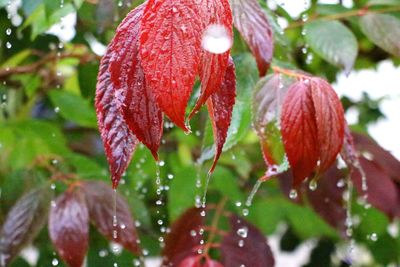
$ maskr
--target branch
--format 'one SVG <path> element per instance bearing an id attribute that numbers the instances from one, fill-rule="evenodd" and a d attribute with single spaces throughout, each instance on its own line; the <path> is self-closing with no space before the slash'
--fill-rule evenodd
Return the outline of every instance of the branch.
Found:
<path id="1" fill-rule="evenodd" d="M 58 60 L 66 58 L 75 58 L 79 59 L 82 64 L 95 60 L 99 60 L 100 58 L 99 56 L 92 54 L 65 53 L 58 56 L 55 52 L 50 54 L 48 54 L 39 60 L 31 64 L 24 65 L 10 68 L 4 68 L 0 69 L 0 78 L 7 77 L 16 74 L 21 74 L 38 72 L 40 69 L 48 63 L 57 61 Z"/>
<path id="2" fill-rule="evenodd" d="M 363 16 L 367 14 L 372 13 L 376 14 L 392 12 L 396 11 L 400 11 L 400 6 L 393 6 L 375 10 L 368 10 L 369 6 L 365 6 L 364 8 L 356 10 L 352 10 L 350 11 L 337 14 L 330 15 L 324 16 L 318 16 L 312 17 L 305 21 L 301 20 L 290 24 L 285 30 L 299 27 L 316 20 L 336 20 L 357 16 Z"/>

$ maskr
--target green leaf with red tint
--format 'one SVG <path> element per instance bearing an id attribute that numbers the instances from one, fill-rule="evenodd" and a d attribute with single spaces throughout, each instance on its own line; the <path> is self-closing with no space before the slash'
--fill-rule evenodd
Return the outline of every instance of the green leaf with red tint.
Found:
<path id="1" fill-rule="evenodd" d="M 329 84 L 325 81 L 317 77 L 307 77 L 301 79 L 290 87 L 285 97 L 281 117 L 282 137 L 289 162 L 293 170 L 294 180 L 294 186 L 298 185 L 305 179 L 315 171 L 317 174 L 322 173 L 328 169 L 335 160 L 343 145 L 344 139 L 345 123 L 343 107 L 337 95 Z"/>
<path id="2" fill-rule="evenodd" d="M 110 240 L 120 244 L 125 248 L 136 254 L 140 254 L 140 249 L 138 245 L 138 238 L 134 221 L 127 203 L 122 197 L 103 182 L 91 181 L 82 183 L 82 188 L 86 200 L 90 218 L 100 233 Z M 112 200 L 115 198 L 114 194 L 118 194 L 116 196 L 115 211 L 114 208 L 114 204 Z M 115 223 L 114 216 L 116 214 L 116 221 Z"/>
<path id="3" fill-rule="evenodd" d="M 293 82 L 293 80 L 279 74 L 272 75 L 269 75 L 262 79 L 257 83 L 253 97 L 253 126 L 260 140 L 262 150 L 265 161 L 268 167 L 267 176 L 276 175 L 278 171 L 278 166 L 284 162 L 285 151 L 281 139 L 281 135 L 277 124 L 280 116 L 282 103 L 285 95 L 289 87 Z"/>
<path id="4" fill-rule="evenodd" d="M 229 127 L 231 122 L 233 107 L 235 103 L 236 91 L 236 83 L 235 66 L 232 58 L 230 57 L 228 67 L 226 71 L 224 80 L 220 89 L 211 96 L 207 103 L 208 111 L 212 122 L 214 138 L 216 146 L 216 150 L 213 164 L 210 170 L 211 174 L 214 170 L 218 160 L 222 152 L 223 146 L 226 140 L 227 135 Z"/>
<path id="5" fill-rule="evenodd" d="M 126 124 L 121 111 L 122 103 L 124 102 L 125 92 L 116 89 L 111 79 L 111 75 L 109 70 L 110 60 L 113 57 L 114 51 L 120 49 L 120 43 L 111 42 L 106 54 L 101 61 L 97 80 L 95 104 L 99 129 L 108 162 L 114 188 L 117 187 L 122 175 L 127 168 L 130 162 L 138 141 Z M 125 20 L 121 27 L 129 27 L 129 20 Z"/>
<path id="6" fill-rule="evenodd" d="M 2 226 L 0 234 L 0 266 L 6 266 L 18 255 L 22 248 L 31 242 L 38 234 L 45 224 L 52 194 L 49 186 L 45 186 L 34 190 L 21 197 L 8 213 Z"/>
<path id="7" fill-rule="evenodd" d="M 113 56 L 110 62 L 111 79 L 117 91 L 121 92 L 125 95 L 122 109 L 122 113 L 129 128 L 140 141 L 150 149 L 155 159 L 158 159 L 157 151 L 160 145 L 163 128 L 163 122 L 162 113 L 158 106 L 150 89 L 147 85 L 141 65 L 141 61 L 139 53 L 139 39 L 140 23 L 145 5 L 141 5 L 129 13 L 118 29 L 113 41 Z"/>
<path id="8" fill-rule="evenodd" d="M 249 47 L 256 59 L 260 75 L 263 76 L 267 73 L 272 59 L 274 46 L 271 26 L 265 14 L 257 0 L 233 0 L 232 3 L 233 18 L 235 27 L 237 28 L 249 46 Z"/>
<path id="9" fill-rule="evenodd" d="M 49 235 L 60 257 L 66 262 L 68 266 L 75 267 L 81 267 L 84 261 L 88 249 L 89 227 L 89 212 L 82 194 L 78 189 L 75 190 L 71 188 L 55 200 L 55 205 L 52 205 L 49 216 Z"/>
<path id="10" fill-rule="evenodd" d="M 188 261 L 190 261 L 198 255 L 197 249 L 199 248 L 200 242 L 203 238 L 199 232 L 200 228 L 204 223 L 204 217 L 200 215 L 201 210 L 196 208 L 191 208 L 186 211 L 182 216 L 173 223 L 171 230 L 166 237 L 165 242 L 165 246 L 162 253 L 163 257 L 164 257 L 163 266 L 180 266 L 179 264 L 187 258 L 189 257 Z"/>
<path id="11" fill-rule="evenodd" d="M 312 173 L 316 166 L 319 158 L 318 133 L 317 126 L 315 119 L 315 111 L 312 99 L 312 93 L 310 85 L 310 81 L 306 82 L 302 80 L 290 86 L 284 100 L 281 117 L 281 131 L 286 153 L 294 176 L 293 185 L 297 186 Z"/>
<path id="12" fill-rule="evenodd" d="M 146 82 L 153 92 L 159 106 L 164 113 L 178 126 L 189 132 L 185 124 L 185 112 L 195 80 L 197 74 L 200 61 L 202 20 L 200 16 L 199 7 L 194 1 L 178 0 L 149 0 L 144 12 L 140 34 L 140 55 L 142 59 L 142 66 L 145 74 Z"/>
<path id="13" fill-rule="evenodd" d="M 272 267 L 275 263 L 273 255 L 265 237 L 256 227 L 236 215 L 232 215 L 229 219 L 231 229 L 223 238 L 220 248 L 221 250 L 222 260 L 223 266 L 240 266 L 240 265 L 256 267 Z"/>
<path id="14" fill-rule="evenodd" d="M 220 54 L 212 53 L 203 49 L 201 56 L 200 72 L 201 88 L 201 93 L 194 108 L 189 116 L 190 119 L 203 105 L 212 94 L 218 91 L 222 84 L 227 67 L 230 53 L 230 48 L 225 52 Z M 202 0 L 200 5 L 201 9 L 201 15 L 203 24 L 203 37 L 207 32 L 215 30 L 225 37 L 230 38 L 231 43 L 233 38 L 232 25 L 232 14 L 228 0 Z"/>

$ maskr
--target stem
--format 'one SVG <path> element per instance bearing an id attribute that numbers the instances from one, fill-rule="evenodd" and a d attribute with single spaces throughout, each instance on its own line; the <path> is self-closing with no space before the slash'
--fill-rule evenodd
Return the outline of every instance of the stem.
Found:
<path id="1" fill-rule="evenodd" d="M 304 21 L 297 21 L 289 25 L 285 30 L 299 27 L 316 20 L 335 20 L 347 18 L 357 16 L 363 16 L 367 14 L 372 13 L 376 14 L 392 12 L 396 11 L 400 11 L 400 6 L 393 6 L 375 10 L 368 10 L 369 6 L 365 6 L 364 8 L 356 10 L 352 10 L 350 11 L 337 14 L 330 15 L 324 16 L 319 16 L 313 17 L 308 20 Z"/>
<path id="2" fill-rule="evenodd" d="M 225 195 L 218 204 L 214 215 L 210 229 L 217 229 L 220 218 L 223 212 L 223 209 L 226 203 L 228 198 Z M 204 255 L 208 255 L 209 249 L 211 248 L 212 244 L 212 242 L 217 234 L 216 231 L 211 231 L 208 237 L 207 242 L 207 243 L 204 248 Z"/>
<path id="3" fill-rule="evenodd" d="M 312 77 L 306 74 L 299 73 L 299 72 L 287 69 L 281 68 L 277 66 L 273 66 L 272 68 L 275 73 L 280 73 L 288 76 L 293 77 L 297 79 L 309 79 Z"/>

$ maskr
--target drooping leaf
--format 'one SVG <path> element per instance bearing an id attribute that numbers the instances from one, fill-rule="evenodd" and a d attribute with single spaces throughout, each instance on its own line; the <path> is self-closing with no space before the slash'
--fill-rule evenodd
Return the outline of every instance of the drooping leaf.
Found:
<path id="1" fill-rule="evenodd" d="M 106 184 L 102 182 L 90 181 L 83 183 L 82 188 L 86 200 L 90 218 L 100 233 L 110 240 L 120 244 L 133 253 L 140 254 L 140 250 L 138 244 L 138 238 L 133 218 L 126 201 L 118 194 L 114 191 Z M 113 200 L 116 197 L 115 210 Z M 116 218 L 114 218 L 114 210 L 115 212 Z"/>
<path id="2" fill-rule="evenodd" d="M 387 52 L 395 56 L 400 57 L 400 19 L 394 16 L 386 14 L 374 14 L 370 13 L 370 14 L 365 15 L 360 18 L 360 25 L 361 29 L 366 36 L 374 43 L 381 48 Z"/>
<path id="3" fill-rule="evenodd" d="M 49 235 L 60 257 L 71 267 L 81 267 L 84 261 L 88 249 L 89 227 L 89 215 L 87 206 L 82 194 L 79 190 L 70 189 L 60 196 L 55 201 L 55 205 L 52 205 L 49 216 Z"/>
<path id="4" fill-rule="evenodd" d="M 343 107 L 337 95 L 329 84 L 325 81 L 317 77 L 310 77 L 301 79 L 290 87 L 285 97 L 281 117 L 281 131 L 284 144 L 290 165 L 292 168 L 294 178 L 293 183 L 296 186 L 314 172 L 318 174 L 322 173 L 328 169 L 335 160 L 342 147 L 344 140 L 344 133 L 345 123 Z"/>
<path id="5" fill-rule="evenodd" d="M 390 217 L 400 214 L 399 206 L 400 200 L 399 191 L 397 186 L 391 178 L 378 164 L 363 157 L 360 157 L 359 161 L 361 166 L 364 171 L 366 176 L 366 180 L 367 190 L 363 192 L 363 185 L 362 176 L 359 170 L 355 170 L 352 174 L 352 179 L 359 194 L 367 196 L 367 201 L 372 205 L 386 214 Z"/>
<path id="6" fill-rule="evenodd" d="M 235 27 L 237 28 L 249 46 L 256 59 L 260 75 L 260 76 L 264 76 L 267 72 L 271 62 L 273 53 L 273 42 L 272 29 L 268 20 L 257 0 L 233 0 L 232 3 L 233 18 Z"/>
<path id="7" fill-rule="evenodd" d="M 191 208 L 186 211 L 178 220 L 174 222 L 169 233 L 166 237 L 165 242 L 165 246 L 162 254 L 164 257 L 163 266 L 177 266 L 188 257 L 198 256 L 197 250 L 200 245 L 200 242 L 203 238 L 199 233 L 200 228 L 203 224 L 203 218 L 200 214 L 201 210 L 196 208 Z"/>
<path id="8" fill-rule="evenodd" d="M 223 238 L 221 245 L 222 262 L 224 266 L 240 266 L 241 264 L 245 266 L 264 267 L 270 267 L 274 266 L 275 262 L 272 252 L 267 242 L 267 240 L 261 232 L 257 228 L 241 218 L 233 214 L 229 219 L 231 229 Z"/>
<path id="9" fill-rule="evenodd" d="M 260 139 L 261 147 L 266 164 L 270 167 L 274 165 L 282 163 L 284 156 L 284 150 L 283 145 L 280 141 L 280 134 L 277 125 L 280 115 L 284 97 L 289 87 L 293 80 L 279 74 L 275 74 L 273 75 L 269 75 L 262 79 L 257 83 L 253 97 L 253 126 Z"/>
<path id="10" fill-rule="evenodd" d="M 232 58 L 230 57 L 228 67 L 226 71 L 224 80 L 220 89 L 211 96 L 207 103 L 209 114 L 212 122 L 214 138 L 216 146 L 216 150 L 213 164 L 210 170 L 210 173 L 214 171 L 216 164 L 222 152 L 223 147 L 226 139 L 232 116 L 233 107 L 235 103 L 236 91 L 236 84 L 235 65 Z"/>
<path id="11" fill-rule="evenodd" d="M 140 55 L 142 59 L 142 65 L 145 75 L 146 81 L 153 92 L 159 106 L 164 113 L 178 126 L 189 132 L 185 124 L 185 111 L 198 71 L 198 66 L 200 61 L 201 45 L 201 36 L 202 22 L 198 6 L 195 2 L 180 0 L 151 0 L 147 3 L 143 16 L 140 37 Z"/>
<path id="12" fill-rule="evenodd" d="M 333 65 L 343 68 L 348 75 L 353 66 L 358 52 L 358 43 L 356 38 L 350 30 L 339 21 L 330 21 L 318 20 L 318 21 L 307 23 L 304 28 L 306 33 L 305 37 L 307 42 L 314 51 L 314 52 Z"/>
<path id="13" fill-rule="evenodd" d="M 158 107 L 151 91 L 147 85 L 141 65 L 141 61 L 139 53 L 139 37 L 140 23 L 145 5 L 141 5 L 129 13 L 118 29 L 113 41 L 115 46 L 110 64 L 111 79 L 115 87 L 119 90 L 123 91 L 125 95 L 122 111 L 125 120 L 130 130 L 134 133 L 137 138 L 151 150 L 154 157 L 158 159 L 157 152 L 161 141 L 163 120 L 161 111 Z"/>
<path id="14" fill-rule="evenodd" d="M 115 188 L 117 187 L 121 176 L 128 166 L 138 142 L 137 138 L 133 134 L 128 128 L 122 115 L 121 108 L 124 98 L 123 92 L 118 92 L 112 83 L 110 77 L 109 67 L 110 59 L 113 54 L 114 46 L 113 41 L 101 61 L 96 90 L 96 97 L 95 101 L 98 125 L 109 166 L 112 178 L 113 186 Z"/>
<path id="15" fill-rule="evenodd" d="M 311 84 L 312 99 L 315 112 L 315 117 L 317 128 L 318 137 L 319 157 L 320 162 L 319 165 L 319 172 L 325 172 L 335 160 L 342 147 L 344 140 L 344 133 L 345 121 L 343 108 L 339 98 L 333 89 L 325 80 L 318 78 L 314 78 L 310 80 Z"/>
<path id="16" fill-rule="evenodd" d="M 229 57 L 230 53 L 230 49 L 222 54 L 217 54 L 211 53 L 203 49 L 201 56 L 200 74 L 201 86 L 201 93 L 193 110 L 189 116 L 190 119 L 203 105 L 211 95 L 219 90 L 224 79 L 225 73 L 228 66 Z M 231 40 L 233 38 L 232 25 L 232 13 L 230 7 L 229 0 L 201 0 L 201 11 L 203 34 L 211 27 L 223 27 L 222 32 L 224 29 Z"/>
<path id="17" fill-rule="evenodd" d="M 18 255 L 22 248 L 30 243 L 38 234 L 45 224 L 49 207 L 50 206 L 51 192 L 50 187 L 45 186 L 34 190 L 33 190 L 19 199 L 9 212 L 2 226 L 0 234 L 0 266 L 5 267 Z"/>
<path id="18" fill-rule="evenodd" d="M 295 178 L 293 182 L 295 186 L 299 185 L 301 181 L 302 181 L 311 174 L 315 167 L 319 158 L 318 133 L 317 124 L 315 120 L 315 111 L 312 99 L 312 93 L 310 89 L 310 84 L 303 81 L 299 81 L 290 86 L 284 100 L 281 117 L 281 131 L 286 153 Z"/>

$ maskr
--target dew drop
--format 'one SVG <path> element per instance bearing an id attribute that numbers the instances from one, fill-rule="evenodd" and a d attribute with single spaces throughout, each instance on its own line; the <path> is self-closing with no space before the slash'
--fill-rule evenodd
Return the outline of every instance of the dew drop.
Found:
<path id="1" fill-rule="evenodd" d="M 232 39 L 229 34 L 227 29 L 223 25 L 215 24 L 210 24 L 206 29 L 203 35 L 202 40 L 202 45 L 203 49 L 211 53 L 216 54 L 221 54 L 226 52 L 231 48 L 232 44 Z"/>
<path id="2" fill-rule="evenodd" d="M 241 227 L 243 228 L 239 228 L 237 231 L 237 233 L 240 237 L 244 238 L 247 238 L 248 232 L 248 228 L 246 227 Z"/>
<path id="3" fill-rule="evenodd" d="M 296 199 L 298 195 L 297 191 L 294 189 L 292 189 L 289 194 L 289 198 L 292 199 Z"/>

